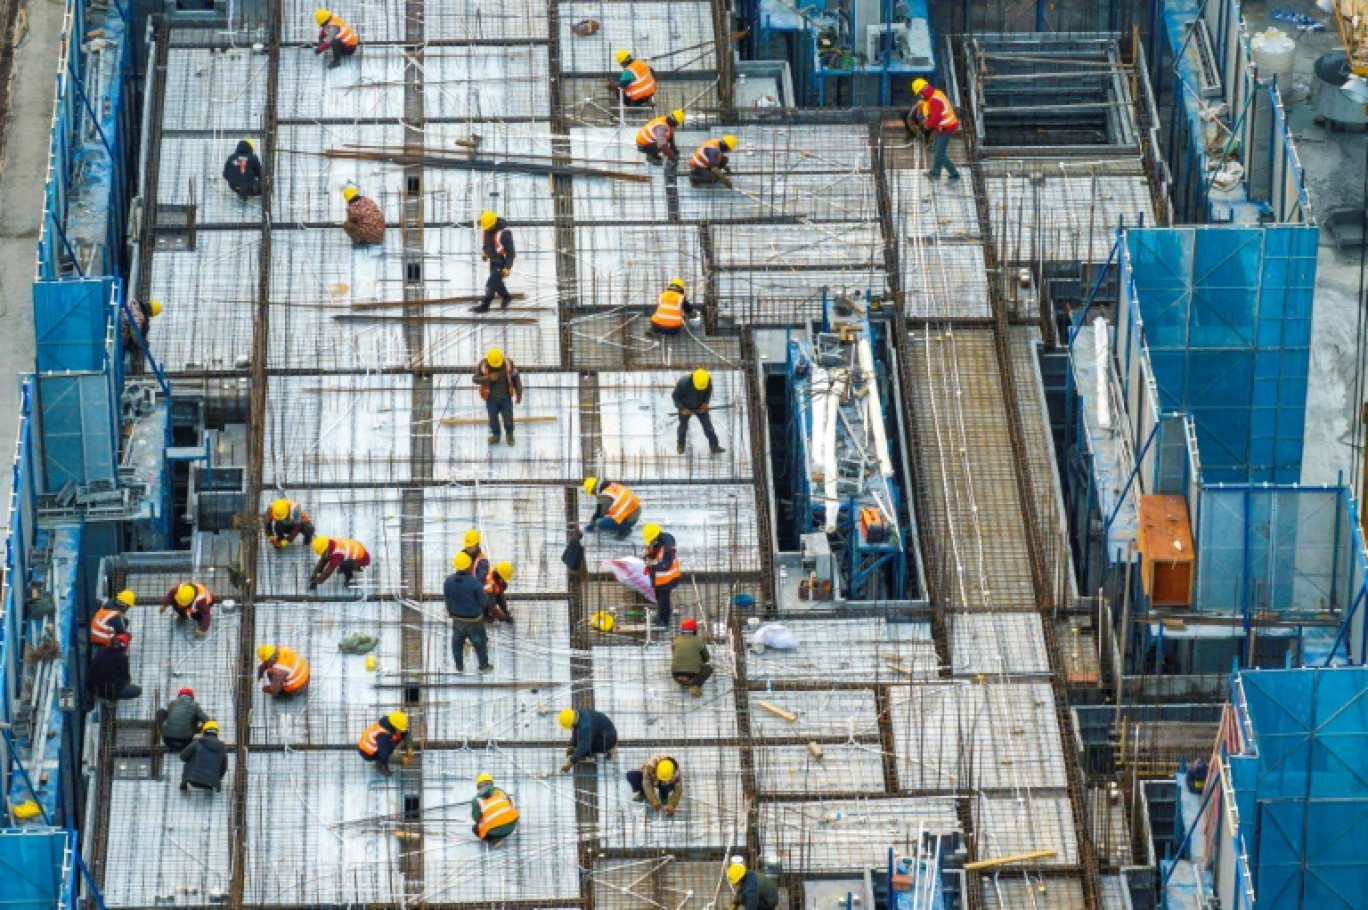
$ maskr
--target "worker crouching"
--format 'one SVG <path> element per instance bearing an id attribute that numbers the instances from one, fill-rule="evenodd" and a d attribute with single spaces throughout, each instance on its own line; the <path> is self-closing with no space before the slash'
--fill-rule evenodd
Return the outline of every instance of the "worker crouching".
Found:
<path id="1" fill-rule="evenodd" d="M 127 617 L 127 610 L 136 604 L 136 597 L 133 591 L 125 589 L 109 600 L 92 618 L 90 630 L 90 641 L 93 647 L 112 647 L 117 636 L 122 635 L 131 640 L 131 627 Z"/>
<path id="2" fill-rule="evenodd" d="M 215 603 L 215 597 L 206 586 L 197 582 L 187 582 L 171 588 L 165 596 L 159 612 L 164 612 L 169 608 L 174 609 L 176 614 L 175 623 L 180 624 L 191 618 L 197 625 L 196 635 L 203 638 L 210 628 L 212 609 Z"/>
<path id="3" fill-rule="evenodd" d="M 177 698 L 156 712 L 154 722 L 161 734 L 164 746 L 171 751 L 180 752 L 190 745 L 196 734 L 209 719 L 207 715 L 195 700 L 195 696 L 192 688 L 184 687 L 177 693 Z"/>
<path id="4" fill-rule="evenodd" d="M 222 791 L 222 781 L 228 769 L 227 749 L 218 737 L 219 725 L 214 720 L 207 720 L 202 728 L 200 737 L 187 745 L 179 754 L 183 767 L 180 788 L 184 792 L 192 789 L 218 792 Z"/>
<path id="5" fill-rule="evenodd" d="M 652 104 L 657 88 L 657 83 L 654 72 L 645 61 L 635 59 L 628 50 L 619 50 L 614 58 L 623 69 L 619 77 L 618 88 L 625 106 L 644 106 Z"/>
<path id="6" fill-rule="evenodd" d="M 262 185 L 263 169 L 260 161 L 254 150 L 254 146 L 251 140 L 243 139 L 238 142 L 232 155 L 226 160 L 222 174 L 230 189 L 243 201 L 262 196 Z"/>
<path id="7" fill-rule="evenodd" d="M 672 644 L 671 674 L 676 683 L 686 688 L 695 697 L 701 697 L 702 693 L 701 687 L 714 673 L 709 652 L 706 647 L 699 639 L 697 622 L 693 619 L 685 619 L 680 628 L 680 635 L 675 638 Z"/>
<path id="8" fill-rule="evenodd" d="M 727 877 L 735 892 L 730 907 L 746 910 L 777 910 L 779 899 L 778 887 L 774 880 L 753 870 L 749 870 L 743 863 L 732 863 L 727 870 Z"/>
<path id="9" fill-rule="evenodd" d="M 571 731 L 571 741 L 564 752 L 568 757 L 561 770 L 568 773 L 576 763 L 593 760 L 599 754 L 611 759 L 615 758 L 618 736 L 614 725 L 607 715 L 592 709 L 578 709 L 566 708 L 559 712 L 558 721 L 561 727 Z"/>
<path id="10" fill-rule="evenodd" d="M 378 772 L 387 777 L 393 774 L 391 762 L 399 745 L 405 742 L 409 726 L 408 716 L 404 712 L 396 711 L 376 721 L 366 728 L 358 742 L 358 750 L 365 761 L 373 764 Z M 411 759 L 411 750 L 407 750 L 402 760 L 405 765 Z"/>
<path id="11" fill-rule="evenodd" d="M 347 205 L 347 215 L 342 227 L 355 246 L 376 245 L 382 242 L 386 225 L 383 214 L 375 201 L 362 195 L 357 187 L 348 184 L 343 190 L 343 195 Z"/>
<path id="12" fill-rule="evenodd" d="M 315 537 L 312 543 L 312 550 L 320 558 L 312 572 L 308 587 L 311 591 L 329 579 L 335 572 L 342 575 L 346 587 L 353 587 L 355 575 L 371 564 L 371 557 L 365 547 L 357 541 L 344 538 L 331 539 L 324 537 Z"/>
<path id="13" fill-rule="evenodd" d="M 633 791 L 633 802 L 645 801 L 654 810 L 659 811 L 663 808 L 667 816 L 673 816 L 682 797 L 682 772 L 674 758 L 658 755 L 650 758 L 639 769 L 627 773 L 626 778 Z"/>
<path id="14" fill-rule="evenodd" d="M 641 504 L 635 493 L 624 485 L 614 482 L 602 481 L 591 476 L 584 481 L 583 488 L 588 495 L 596 497 L 596 510 L 585 528 L 586 534 L 601 530 L 613 532 L 617 540 L 625 540 L 640 516 Z"/>
<path id="15" fill-rule="evenodd" d="M 649 120 L 637 134 L 636 141 L 638 151 L 645 156 L 649 163 L 656 166 L 663 166 L 666 161 L 675 162 L 678 157 L 678 149 L 675 140 L 675 129 L 681 127 L 685 120 L 685 111 L 676 110 L 667 114 Z"/>
<path id="16" fill-rule="evenodd" d="M 670 336 L 679 334 L 688 319 L 692 319 L 697 311 L 685 293 L 686 287 L 682 278 L 675 278 L 659 296 L 656 307 L 650 318 L 651 328 L 656 334 Z"/>
<path id="17" fill-rule="evenodd" d="M 520 816 L 509 795 L 501 789 L 496 787 L 491 775 L 481 774 L 476 778 L 477 794 L 471 802 L 472 819 L 475 823 L 471 829 L 481 840 L 495 846 L 515 831 Z"/>
<path id="18" fill-rule="evenodd" d="M 268 542 L 274 548 L 281 549 L 286 547 L 302 534 L 305 545 L 311 545 L 315 535 L 315 529 L 311 519 L 304 511 L 301 505 L 288 499 L 281 498 L 274 500 L 263 516 L 263 522 Z"/>
<path id="19" fill-rule="evenodd" d="M 86 682 L 89 692 L 96 698 L 107 702 L 136 699 L 143 693 L 141 687 L 131 682 L 131 671 L 128 653 L 130 641 L 128 634 L 120 634 L 115 636 L 110 646 L 96 648 L 91 656 L 87 671 Z"/>
<path id="20" fill-rule="evenodd" d="M 690 160 L 690 173 L 689 177 L 691 185 L 697 187 L 721 184 L 729 188 L 733 187 L 730 175 L 728 153 L 736 149 L 738 140 L 732 135 L 726 135 L 720 138 L 705 141 L 694 152 Z"/>
<path id="21" fill-rule="evenodd" d="M 315 49 L 315 55 L 329 53 L 328 68 L 339 66 L 343 58 L 353 55 L 359 47 L 359 36 L 346 22 L 326 9 L 320 8 L 315 12 L 315 20 L 321 29 Z"/>
<path id="22" fill-rule="evenodd" d="M 304 693 L 307 689 L 311 675 L 311 668 L 307 661 L 290 649 L 267 644 L 259 646 L 256 653 L 259 662 L 256 673 L 257 678 L 266 680 L 261 691 L 266 694 L 277 697 L 290 697 Z"/>
<path id="23" fill-rule="evenodd" d="M 486 614 L 487 619 L 506 623 L 510 625 L 514 622 L 508 603 L 506 593 L 514 572 L 513 565 L 505 560 L 495 565 L 485 580 L 484 590 L 487 597 Z"/>

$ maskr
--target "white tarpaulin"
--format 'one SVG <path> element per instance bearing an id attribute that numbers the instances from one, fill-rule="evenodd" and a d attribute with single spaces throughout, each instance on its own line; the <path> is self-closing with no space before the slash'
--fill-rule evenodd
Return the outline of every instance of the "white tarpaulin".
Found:
<path id="1" fill-rule="evenodd" d="M 654 587 L 647 573 L 644 561 L 636 557 L 616 557 L 604 561 L 604 565 L 616 577 L 618 581 L 639 593 L 652 603 L 657 602 Z"/>

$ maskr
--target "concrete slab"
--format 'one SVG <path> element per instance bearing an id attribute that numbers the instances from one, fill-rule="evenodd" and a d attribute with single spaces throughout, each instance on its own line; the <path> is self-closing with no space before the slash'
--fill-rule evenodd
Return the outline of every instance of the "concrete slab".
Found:
<path id="1" fill-rule="evenodd" d="M 750 680 L 831 680 L 896 683 L 935 678 L 938 674 L 936 654 L 927 623 L 891 623 L 881 619 L 786 619 L 781 622 L 798 638 L 798 648 L 791 650 L 766 649 L 762 654 L 747 653 L 747 675 Z M 748 627 L 747 642 L 754 629 Z"/>
<path id="2" fill-rule="evenodd" d="M 988 319 L 991 315 L 990 291 L 983 248 L 980 244 L 945 244 L 925 245 L 918 240 L 900 243 L 902 285 L 906 301 L 905 314 L 910 318 L 971 318 Z"/>
<path id="3" fill-rule="evenodd" d="M 759 808 L 759 831 L 762 856 L 775 858 L 785 869 L 803 868 L 809 873 L 863 872 L 866 868 L 886 864 L 889 845 L 914 841 L 920 832 L 955 832 L 961 829 L 953 800 L 944 798 L 889 798 L 858 800 L 825 800 L 821 802 L 779 802 L 762 804 Z"/>
<path id="4" fill-rule="evenodd" d="M 402 594 L 400 556 L 401 492 L 396 489 L 329 490 L 320 489 L 299 497 L 321 536 L 356 539 L 371 553 L 372 565 L 360 574 L 357 595 Z M 259 596 L 302 596 L 311 593 L 306 589 L 310 574 L 317 561 L 309 548 L 301 547 L 263 553 L 257 567 L 257 591 Z M 345 591 L 340 576 L 335 575 L 316 591 L 317 596 L 335 597 Z M 261 513 L 277 495 L 277 491 L 262 491 Z"/>
<path id="5" fill-rule="evenodd" d="M 189 205 L 193 199 L 196 209 L 196 223 L 202 231 L 205 225 L 227 225 L 237 228 L 253 228 L 261 226 L 262 210 L 259 200 L 243 201 L 234 194 L 222 178 L 222 168 L 240 139 L 249 139 L 260 149 L 262 145 L 259 132 L 243 133 L 239 135 L 164 135 L 160 146 L 157 185 L 157 204 Z"/>
<path id="6" fill-rule="evenodd" d="M 162 106 L 164 128 L 174 130 L 203 130 L 223 134 L 221 141 L 231 136 L 234 140 L 223 153 L 225 160 L 237 138 L 260 131 L 265 108 L 269 57 L 246 48 L 221 49 L 177 48 L 168 54 Z M 222 165 L 221 161 L 211 175 L 216 177 Z"/>
<path id="7" fill-rule="evenodd" d="M 674 535 L 678 544 L 683 572 L 753 572 L 759 570 L 759 561 L 754 488 L 748 485 L 715 483 L 706 485 L 668 486 L 638 484 L 632 487 L 642 502 L 642 513 L 637 525 L 625 540 L 618 541 L 610 534 L 597 532 L 586 537 L 585 548 L 593 572 L 601 560 L 619 556 L 642 554 L 641 528 L 648 522 L 655 522 Z M 577 520 L 586 524 L 595 509 L 589 497 L 580 489 L 576 495 L 578 500 Z M 607 474 L 600 474 L 603 479 L 612 480 Z"/>
<path id="8" fill-rule="evenodd" d="M 398 123 L 333 125 L 312 123 L 284 125 L 278 129 L 272 214 L 279 224 L 331 223 L 340 225 L 346 218 L 346 202 L 341 192 L 349 184 L 355 185 L 362 194 L 377 201 L 389 224 L 397 222 L 403 202 L 404 182 L 402 168 L 387 163 L 323 157 L 325 152 L 359 146 L 376 147 L 403 147 L 404 130 Z"/>
<path id="9" fill-rule="evenodd" d="M 1073 865 L 1078 862 L 1076 835 L 1068 795 L 1062 792 L 1053 794 L 1036 791 L 1027 796 L 980 797 L 972 803 L 979 856 L 986 859 L 1038 850 L 1055 850 L 1058 856 L 1038 861 L 1041 866 Z"/>
<path id="10" fill-rule="evenodd" d="M 264 448 L 263 483 L 295 488 L 317 485 L 342 485 L 408 481 L 414 473 L 410 448 L 412 380 L 408 375 L 279 376 L 271 380 L 272 394 L 268 396 Z"/>
<path id="11" fill-rule="evenodd" d="M 611 717 L 621 740 L 627 742 L 694 741 L 734 738 L 738 733 L 733 689 L 734 667 L 731 653 L 723 645 L 709 644 L 709 651 L 715 666 L 715 674 L 704 687 L 701 699 L 693 697 L 670 677 L 670 646 L 668 640 L 646 646 L 599 646 L 593 648 L 593 688 L 595 708 Z"/>
<path id="12" fill-rule="evenodd" d="M 679 849 L 681 845 L 700 850 L 725 850 L 744 841 L 746 820 L 744 792 L 737 784 L 741 775 L 740 756 L 734 747 L 621 748 L 616 761 L 598 763 L 598 834 L 606 849 Z M 684 793 L 674 816 L 651 810 L 643 803 L 635 803 L 624 774 L 637 769 L 652 756 L 662 754 L 675 758 L 683 774 Z"/>
<path id="13" fill-rule="evenodd" d="M 1040 616 L 1036 614 L 1006 613 L 992 614 L 962 612 L 947 616 L 952 652 L 954 675 L 985 675 L 992 679 L 1008 676 L 1048 676 L 1051 672 Z"/>
<path id="14" fill-rule="evenodd" d="M 753 691 L 748 694 L 751 735 L 765 739 L 794 737 L 810 739 L 825 737 L 869 738 L 878 736 L 877 707 L 873 691 L 832 690 L 826 691 Z M 759 706 L 761 701 L 796 715 L 798 719 L 792 723 Z"/>
<path id="15" fill-rule="evenodd" d="M 821 745 L 823 757 L 819 760 L 803 745 L 764 747 L 753 750 L 758 790 L 763 793 L 789 795 L 850 792 L 879 793 L 886 789 L 880 749 L 877 742 L 871 745 Z"/>
<path id="16" fill-rule="evenodd" d="M 164 310 L 149 330 L 148 342 L 153 356 L 169 372 L 223 372 L 243 369 L 250 364 L 254 306 L 259 290 L 258 270 L 261 236 L 259 231 L 200 231 L 195 250 L 158 250 L 153 253 L 149 298 L 162 300 Z"/>
<path id="17" fill-rule="evenodd" d="M 470 375 L 445 373 L 433 377 L 434 461 L 434 477 L 455 482 L 538 480 L 557 480 L 569 486 L 582 479 L 579 378 L 573 373 L 523 373 L 524 403 L 515 407 L 516 445 L 488 444 L 487 410 Z"/>
<path id="18" fill-rule="evenodd" d="M 628 48 L 634 56 L 651 64 L 661 82 L 667 80 L 670 73 L 678 71 L 711 71 L 717 68 L 717 56 L 711 45 L 714 35 L 711 6 L 701 2 L 636 2 L 629 4 L 580 0 L 559 8 L 561 73 L 617 73 L 620 69 L 613 56 L 621 48 Z M 572 25 L 587 19 L 598 21 L 600 28 L 595 35 L 581 37 L 572 32 Z"/>

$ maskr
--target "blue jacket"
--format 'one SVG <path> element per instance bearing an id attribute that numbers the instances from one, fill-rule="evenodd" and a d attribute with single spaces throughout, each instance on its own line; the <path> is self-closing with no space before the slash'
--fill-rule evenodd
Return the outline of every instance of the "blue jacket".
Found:
<path id="1" fill-rule="evenodd" d="M 446 578 L 444 584 L 444 594 L 447 611 L 451 617 L 464 620 L 475 620 L 481 618 L 488 603 L 488 598 L 480 581 L 471 575 L 464 573 L 453 573 Z"/>
<path id="2" fill-rule="evenodd" d="M 592 709 L 579 709 L 576 724 L 572 731 L 571 746 L 575 749 L 570 758 L 571 762 L 578 762 L 593 754 L 605 754 L 617 745 L 617 732 L 611 720 L 604 714 Z"/>

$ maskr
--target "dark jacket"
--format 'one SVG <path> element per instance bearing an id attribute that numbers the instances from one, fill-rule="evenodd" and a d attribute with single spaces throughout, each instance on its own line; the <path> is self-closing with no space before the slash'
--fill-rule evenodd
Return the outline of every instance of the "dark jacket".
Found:
<path id="1" fill-rule="evenodd" d="M 468 573 L 453 573 L 444 580 L 444 594 L 447 611 L 451 617 L 459 620 L 472 621 L 482 618 L 489 600 L 480 581 Z"/>
<path id="2" fill-rule="evenodd" d="M 505 359 L 503 366 L 496 370 L 488 365 L 487 360 L 482 360 L 474 372 L 473 380 L 476 384 L 488 388 L 487 400 L 500 400 L 515 396 L 520 399 L 524 393 L 520 374 L 514 365 L 510 373 L 511 362 Z"/>
<path id="3" fill-rule="evenodd" d="M 712 395 L 713 385 L 711 381 L 705 390 L 699 391 L 694 387 L 692 375 L 686 375 L 677 383 L 672 394 L 673 403 L 678 410 L 689 410 L 696 413 L 703 406 L 709 404 Z"/>
<path id="4" fill-rule="evenodd" d="M 223 170 L 223 177 L 233 190 L 250 190 L 259 193 L 263 171 L 261 163 L 246 140 L 238 141 L 234 152 L 226 161 Z"/>
<path id="5" fill-rule="evenodd" d="M 778 903 L 778 886 L 773 880 L 752 870 L 747 871 L 733 900 L 733 907 L 744 907 L 744 910 L 776 910 Z"/>
<path id="6" fill-rule="evenodd" d="M 482 252 L 492 265 L 499 268 L 510 268 L 516 258 L 516 252 L 513 235 L 505 220 L 500 218 L 490 230 L 483 233 L 482 244 Z M 503 249 L 502 253 L 499 252 L 500 241 Z"/>
<path id="7" fill-rule="evenodd" d="M 178 697 L 164 708 L 157 710 L 154 721 L 165 738 L 176 740 L 190 740 L 195 736 L 201 725 L 210 718 L 191 697 Z"/>
<path id="8" fill-rule="evenodd" d="M 116 698 L 119 691 L 131 682 L 131 672 L 127 650 L 120 646 L 96 648 L 91 656 L 87 674 L 87 685 L 90 691 L 99 697 Z"/>
<path id="9" fill-rule="evenodd" d="M 214 733 L 209 733 L 191 743 L 179 753 L 184 764 L 181 782 L 213 787 L 217 792 L 222 789 L 222 780 L 228 769 L 227 749 Z"/>
<path id="10" fill-rule="evenodd" d="M 683 634 L 673 639 L 671 670 L 671 674 L 697 674 L 703 666 L 710 663 L 710 656 L 706 647 L 699 639 L 697 635 L 689 634 Z"/>
<path id="11" fill-rule="evenodd" d="M 664 588 L 674 589 L 681 579 L 677 578 L 663 584 L 656 584 L 657 573 L 667 573 L 677 560 L 677 551 L 676 542 L 672 535 L 666 532 L 660 532 L 647 548 L 645 554 L 648 575 L 657 589 Z"/>
<path id="12" fill-rule="evenodd" d="M 611 720 L 603 713 L 590 709 L 578 709 L 576 725 L 572 730 L 571 745 L 574 749 L 570 759 L 573 763 L 582 760 L 592 754 L 605 754 L 617 745 L 617 732 Z"/>

